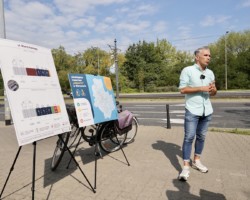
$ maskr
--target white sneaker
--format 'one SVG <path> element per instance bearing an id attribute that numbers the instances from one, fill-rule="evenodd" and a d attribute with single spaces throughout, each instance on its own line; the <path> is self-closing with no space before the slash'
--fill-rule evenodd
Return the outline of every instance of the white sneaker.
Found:
<path id="1" fill-rule="evenodd" d="M 178 180 L 187 181 L 188 178 L 190 173 L 189 168 L 188 166 L 184 166 L 182 172 L 180 173 L 178 178 L 180 179 Z"/>
<path id="2" fill-rule="evenodd" d="M 200 160 L 195 160 L 192 164 L 192 166 L 193 168 L 198 170 L 202 172 L 203 173 L 207 173 L 208 172 L 208 168 L 202 164 Z"/>

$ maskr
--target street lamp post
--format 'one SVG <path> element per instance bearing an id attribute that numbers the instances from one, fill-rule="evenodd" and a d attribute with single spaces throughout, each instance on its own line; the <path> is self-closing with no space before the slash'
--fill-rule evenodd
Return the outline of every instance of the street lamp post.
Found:
<path id="1" fill-rule="evenodd" d="M 114 43 L 114 52 L 115 66 L 116 81 L 116 98 L 119 99 L 119 78 L 118 65 L 117 50 L 117 45 L 116 47 L 117 43 L 117 41 L 115 38 Z"/>
<path id="2" fill-rule="evenodd" d="M 228 88 L 227 83 L 227 35 L 229 32 L 230 31 L 226 31 L 225 38 L 225 90 L 229 89 Z"/>
<path id="3" fill-rule="evenodd" d="M 5 40 L 6 36 L 5 23 L 4 6 L 4 0 L 0 0 L 0 38 L 4 38 Z M 11 113 L 9 105 L 9 102 L 7 98 L 6 90 L 4 88 L 4 100 L 5 116 L 5 125 L 11 125 Z"/>

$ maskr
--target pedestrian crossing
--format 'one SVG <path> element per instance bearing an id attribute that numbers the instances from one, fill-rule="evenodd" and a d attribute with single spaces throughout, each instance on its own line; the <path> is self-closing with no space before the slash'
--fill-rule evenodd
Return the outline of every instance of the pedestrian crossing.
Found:
<path id="1" fill-rule="evenodd" d="M 130 111 L 136 116 L 139 121 L 140 124 L 142 124 L 149 125 L 147 124 L 163 125 L 167 123 L 167 113 L 166 104 L 147 104 L 139 105 L 131 104 L 123 107 L 125 108 L 123 109 L 127 109 Z M 185 111 L 184 108 L 185 104 L 175 104 L 173 105 L 169 105 L 169 109 L 170 121 L 171 124 L 184 124 L 184 115 Z"/>
<path id="2" fill-rule="evenodd" d="M 163 125 L 167 124 L 167 113 L 166 104 L 145 104 L 141 105 L 131 104 L 126 106 L 122 108 L 127 109 L 133 113 L 137 118 L 138 119 L 140 124 L 145 125 Z M 184 125 L 185 108 L 185 104 L 170 104 L 169 106 L 169 110 L 170 122 L 172 125 Z M 218 115 L 213 115 L 213 118 L 218 118 L 223 117 Z M 211 124 L 216 124 L 216 121 L 212 121 Z"/>

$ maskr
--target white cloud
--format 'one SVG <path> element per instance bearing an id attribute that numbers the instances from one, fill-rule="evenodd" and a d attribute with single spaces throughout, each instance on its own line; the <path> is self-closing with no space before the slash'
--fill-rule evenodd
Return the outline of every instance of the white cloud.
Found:
<path id="1" fill-rule="evenodd" d="M 114 38 L 109 36 L 107 36 L 102 38 L 97 38 L 91 39 L 81 43 L 82 44 L 78 44 L 78 47 L 79 45 L 81 50 L 87 49 L 85 48 L 87 47 L 96 47 L 104 49 L 108 50 L 107 51 L 111 49 L 109 48 L 108 44 L 112 46 L 114 45 Z M 78 48 L 77 46 L 74 48 Z"/>
<path id="2" fill-rule="evenodd" d="M 19 15 L 23 17 L 31 18 L 42 19 L 47 17 L 53 15 L 53 10 L 48 6 L 39 2 L 35 1 L 27 2 L 20 0 L 9 0 L 9 6 L 11 11 L 17 15 Z"/>
<path id="3" fill-rule="evenodd" d="M 73 15 L 82 16 L 86 11 L 90 10 L 93 5 L 92 4 L 92 0 L 84 0 L 84 2 L 80 0 L 73 0 L 75 1 L 70 0 L 64 1 L 66 0 L 54 0 L 54 2 L 59 12 L 66 15 Z"/>
<path id="4" fill-rule="evenodd" d="M 185 25 L 180 25 L 178 28 L 178 34 L 176 34 L 173 40 L 173 42 L 172 44 L 179 50 L 185 50 L 192 54 L 194 51 L 196 49 L 201 46 L 205 46 L 206 45 L 204 40 L 198 40 L 193 37 L 192 30 L 194 30 L 194 25 L 192 24 L 187 24 Z"/>
<path id="5" fill-rule="evenodd" d="M 200 24 L 202 25 L 200 26 L 214 26 L 212 25 L 216 24 L 216 18 L 211 16 L 207 16 Z"/>
<path id="6" fill-rule="evenodd" d="M 103 5 L 107 5 L 115 3 L 115 4 L 128 2 L 128 0 L 83 0 L 54 0 L 56 6 L 62 14 L 73 15 L 81 16 L 87 12 L 89 12 L 94 9 L 95 9 L 96 6 Z"/>
<path id="7" fill-rule="evenodd" d="M 250 7 L 250 0 L 246 0 L 240 5 L 243 7 Z"/>
<path id="8" fill-rule="evenodd" d="M 94 28 L 97 34 L 98 33 L 106 33 L 110 31 L 112 31 L 112 30 L 111 26 L 103 22 L 96 24 L 95 28 Z"/>
<path id="9" fill-rule="evenodd" d="M 145 30 L 146 29 L 150 29 L 150 23 L 147 21 L 140 21 L 138 22 L 132 23 L 124 22 L 118 23 L 115 28 L 120 31 L 126 31 L 126 33 L 131 34 L 138 34 Z"/>
<path id="10" fill-rule="evenodd" d="M 133 35 L 134 38 L 151 36 L 152 29 L 156 36 L 158 36 L 166 30 L 166 23 L 163 21 L 156 22 L 152 25 L 149 21 L 143 18 L 154 14 L 156 11 L 156 7 L 149 4 L 143 4 L 139 1 L 132 4 L 124 4 L 130 1 L 128 0 L 83 0 L 69 0 L 68 1 L 62 0 L 47 1 L 39 0 L 35 1 L 25 0 L 9 0 L 6 15 L 7 38 L 32 43 L 50 48 L 56 48 L 61 45 L 65 47 L 66 50 L 71 52 L 77 49 L 87 48 L 88 43 L 92 47 L 91 42 L 96 43 L 92 45 L 98 46 L 107 45 L 107 43 L 113 43 L 114 38 L 120 37 L 120 44 L 133 43 L 129 36 Z M 123 5 L 119 7 L 115 6 L 113 12 L 103 13 L 104 18 L 96 18 L 99 17 L 98 13 L 101 6 L 114 5 L 118 4 Z M 79 44 L 84 44 L 80 48 Z M 125 5 L 129 5 L 129 7 L 123 6 Z"/>
<path id="11" fill-rule="evenodd" d="M 241 9 L 244 13 L 244 19 L 235 9 L 236 3 L 231 3 L 230 8 L 238 13 L 230 12 L 230 16 L 224 15 L 206 16 L 200 23 L 200 27 L 195 28 L 194 24 L 197 19 L 195 9 L 187 3 L 185 7 L 186 12 L 176 13 L 179 8 L 179 4 L 174 2 L 170 3 L 163 0 L 153 2 L 149 0 L 52 0 L 4 0 L 5 4 L 5 15 L 6 35 L 8 39 L 18 40 L 43 46 L 49 48 L 57 48 L 61 45 L 65 47 L 66 51 L 72 53 L 75 51 L 83 50 L 91 46 L 98 46 L 107 49 L 107 44 L 113 44 L 115 37 L 123 50 L 130 44 L 138 42 L 139 40 L 154 41 L 160 38 L 167 38 L 170 42 L 178 40 L 180 44 L 181 39 L 210 34 L 215 34 L 212 32 L 224 32 L 225 27 L 228 31 L 230 26 L 235 30 L 243 27 L 249 27 L 247 20 L 247 9 Z M 182 40 L 181 46 L 188 46 L 187 43 L 194 44 L 195 41 Z M 242 7 L 249 7 L 250 0 L 243 0 Z M 221 10 L 211 10 L 206 13 L 219 13 Z"/>
<path id="12" fill-rule="evenodd" d="M 187 25 L 183 26 L 184 25 L 178 27 L 178 34 L 177 36 L 176 34 L 177 38 L 183 38 L 181 39 L 189 38 L 191 36 L 192 26 L 193 25 Z"/>
<path id="13" fill-rule="evenodd" d="M 228 21 L 231 17 L 232 16 L 214 16 L 208 15 L 210 16 L 206 16 L 205 19 L 203 19 L 200 23 L 200 24 L 202 27 L 213 26 L 215 25 L 224 23 Z"/>
<path id="14" fill-rule="evenodd" d="M 95 17 L 91 16 L 90 17 L 75 19 L 73 20 L 71 24 L 73 26 L 71 27 L 78 28 L 85 28 L 83 27 L 93 28 L 95 25 L 96 21 Z"/>
<path id="15" fill-rule="evenodd" d="M 157 23 L 153 25 L 153 31 L 157 33 L 161 33 L 166 32 L 167 28 L 167 23 L 164 21 L 157 21 L 159 22 L 155 22 Z"/>
<path id="16" fill-rule="evenodd" d="M 132 20 L 137 19 L 143 16 L 148 16 L 154 14 L 157 10 L 157 8 L 153 5 L 149 4 L 137 5 L 132 4 L 134 5 L 129 5 L 129 7 L 122 7 L 116 10 L 117 13 L 124 14 L 127 18 L 132 19 Z"/>
<path id="17" fill-rule="evenodd" d="M 111 24 L 115 23 L 116 22 L 116 18 L 115 17 L 111 17 L 109 16 L 105 18 L 104 21 L 105 22 Z"/>

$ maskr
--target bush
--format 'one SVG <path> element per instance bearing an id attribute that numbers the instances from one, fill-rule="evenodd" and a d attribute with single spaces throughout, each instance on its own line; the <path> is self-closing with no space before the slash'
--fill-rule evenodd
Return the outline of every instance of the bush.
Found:
<path id="1" fill-rule="evenodd" d="M 178 92 L 178 87 L 174 86 L 167 86 L 161 87 L 157 87 L 153 85 L 149 85 L 145 90 L 145 92 Z"/>
<path id="2" fill-rule="evenodd" d="M 122 88 L 121 91 L 123 93 L 136 93 L 139 91 L 137 89 L 133 88 Z M 115 91 L 114 90 L 114 92 L 115 92 Z"/>
<path id="3" fill-rule="evenodd" d="M 4 89 L 0 89 L 0 96 L 4 96 Z"/>

